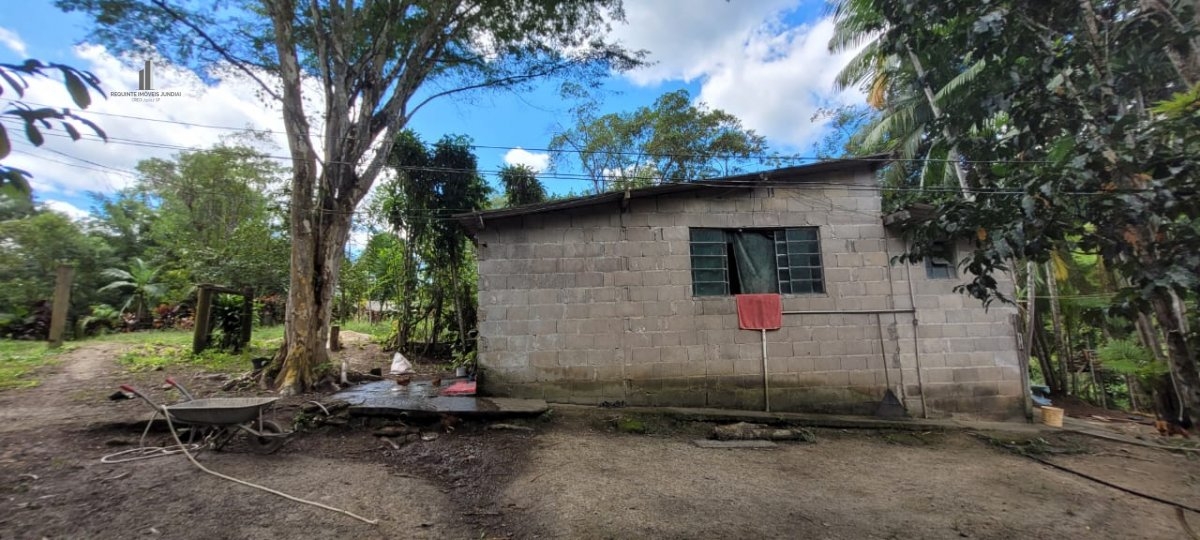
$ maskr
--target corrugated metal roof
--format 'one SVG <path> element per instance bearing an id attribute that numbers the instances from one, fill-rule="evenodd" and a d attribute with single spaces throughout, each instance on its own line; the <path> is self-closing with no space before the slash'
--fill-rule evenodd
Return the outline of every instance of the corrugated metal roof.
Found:
<path id="1" fill-rule="evenodd" d="M 647 187 L 513 207 L 453 215 L 471 231 L 477 231 L 485 227 L 487 222 L 492 220 L 553 212 L 641 198 L 701 190 L 748 189 L 768 185 L 811 182 L 818 176 L 830 173 L 866 169 L 875 170 L 887 164 L 889 156 L 885 154 L 825 161 L 803 165 L 725 177 Z"/>

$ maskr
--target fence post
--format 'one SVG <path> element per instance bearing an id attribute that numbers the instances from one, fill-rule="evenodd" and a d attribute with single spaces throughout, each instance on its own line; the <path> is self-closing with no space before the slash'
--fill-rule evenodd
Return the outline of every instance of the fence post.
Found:
<path id="1" fill-rule="evenodd" d="M 49 331 L 49 347 L 56 348 L 63 344 L 69 307 L 70 293 L 73 275 L 73 268 L 67 265 L 60 265 L 57 270 L 55 289 L 52 304 L 51 321 Z"/>
<path id="2" fill-rule="evenodd" d="M 242 324 L 240 330 L 241 331 L 240 340 L 241 345 L 248 346 L 251 340 L 254 312 L 253 306 L 254 292 L 253 288 L 247 287 L 243 289 Z"/>
<path id="3" fill-rule="evenodd" d="M 205 286 L 199 286 L 194 323 L 193 353 L 197 354 L 204 350 L 207 346 L 209 337 L 211 312 L 211 304 L 213 291 Z"/>

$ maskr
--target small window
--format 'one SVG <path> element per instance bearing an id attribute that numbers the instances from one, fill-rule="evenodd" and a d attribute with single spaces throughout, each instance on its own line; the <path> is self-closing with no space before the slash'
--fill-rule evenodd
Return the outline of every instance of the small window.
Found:
<path id="1" fill-rule="evenodd" d="M 954 247 L 952 243 L 947 241 L 943 241 L 934 243 L 931 255 L 926 258 L 926 266 L 927 278 L 932 279 L 949 279 L 957 277 L 956 274 Z"/>
<path id="2" fill-rule="evenodd" d="M 818 229 L 813 227 L 782 229 L 710 229 L 694 228 L 690 230 L 693 286 L 695 296 L 721 296 L 752 293 L 778 293 L 791 294 L 824 293 L 824 288 Z"/>

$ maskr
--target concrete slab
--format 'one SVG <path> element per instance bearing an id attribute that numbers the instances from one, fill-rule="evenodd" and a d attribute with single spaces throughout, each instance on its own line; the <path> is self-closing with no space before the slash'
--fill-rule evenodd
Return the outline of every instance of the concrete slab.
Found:
<path id="1" fill-rule="evenodd" d="M 692 441 L 694 445 L 701 448 L 722 449 L 757 448 L 774 448 L 779 445 L 771 441 L 763 440 L 719 440 L 699 439 Z"/>
<path id="2" fill-rule="evenodd" d="M 330 399 L 340 399 L 350 404 L 349 413 L 353 416 L 371 416 L 428 415 L 451 414 L 464 417 L 491 418 L 521 415 L 538 415 L 549 409 L 546 401 L 531 399 L 496 398 L 468 396 L 440 396 L 441 386 L 432 386 L 429 381 L 413 381 L 404 387 L 390 379 L 355 386 L 333 395 Z"/>

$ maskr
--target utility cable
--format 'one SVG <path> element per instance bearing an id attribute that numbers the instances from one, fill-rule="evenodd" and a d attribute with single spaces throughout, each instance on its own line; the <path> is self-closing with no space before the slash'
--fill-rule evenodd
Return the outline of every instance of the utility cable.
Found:
<path id="1" fill-rule="evenodd" d="M 183 449 L 183 453 L 190 462 L 202 471 L 211 475 L 242 485 L 263 491 L 296 502 L 339 513 L 372 525 L 378 525 L 378 520 L 365 518 L 354 513 L 317 502 L 303 499 L 266 487 L 213 471 L 198 462 L 182 443 L 173 425 L 170 415 L 166 406 L 162 406 L 160 410 L 166 419 L 168 427 L 174 440 Z"/>

